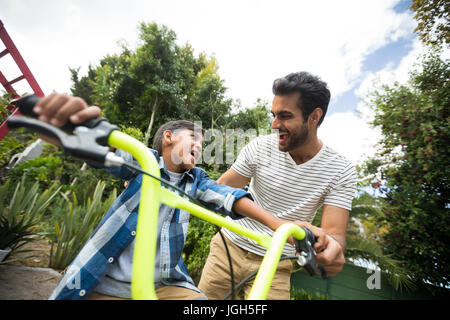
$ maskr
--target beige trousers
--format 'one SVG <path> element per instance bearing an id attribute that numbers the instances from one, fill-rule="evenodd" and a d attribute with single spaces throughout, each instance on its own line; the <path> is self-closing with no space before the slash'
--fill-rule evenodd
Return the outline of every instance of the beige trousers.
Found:
<path id="1" fill-rule="evenodd" d="M 177 286 L 165 286 L 160 288 L 156 289 L 156 294 L 159 300 L 194 300 L 200 298 L 206 298 L 205 295 L 196 291 L 181 287 Z M 85 300 L 131 300 L 112 296 L 106 295 L 93 291 Z"/>
<path id="2" fill-rule="evenodd" d="M 203 269 L 199 285 L 198 287 L 205 293 L 208 299 L 215 300 L 222 299 L 231 289 L 231 280 L 229 264 L 225 247 L 218 232 L 212 239 L 210 245 L 210 253 Z M 231 256 L 234 276 L 234 283 L 236 285 L 252 272 L 259 269 L 263 257 L 245 250 L 239 247 L 234 244 L 224 236 Z M 290 300 L 290 276 L 293 268 L 291 260 L 285 260 L 280 262 L 272 283 L 267 299 L 272 300 Z M 243 286 L 244 298 L 247 297 L 253 284 L 254 277 Z"/>

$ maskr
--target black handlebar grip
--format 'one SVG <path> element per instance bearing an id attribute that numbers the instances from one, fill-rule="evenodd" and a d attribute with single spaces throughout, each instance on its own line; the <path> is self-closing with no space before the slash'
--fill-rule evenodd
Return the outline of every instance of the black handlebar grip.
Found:
<path id="1" fill-rule="evenodd" d="M 19 109 L 19 110 L 23 115 L 38 119 L 39 115 L 34 112 L 33 109 L 40 99 L 37 95 L 32 94 L 23 97 L 16 101 L 15 104 Z M 90 128 L 95 127 L 101 119 L 91 119 L 79 124 L 75 125 L 74 123 L 68 122 L 60 128 L 64 131 L 70 133 L 78 126 L 84 126 Z"/>
<path id="2" fill-rule="evenodd" d="M 8 119 L 7 126 L 11 129 L 23 127 L 46 136 L 51 137 L 57 139 L 61 144 L 62 138 L 61 134 L 64 134 L 57 128 L 47 123 L 42 122 L 35 119 L 19 116 L 15 116 Z"/>
<path id="3" fill-rule="evenodd" d="M 32 94 L 21 98 L 15 102 L 15 104 L 19 109 L 19 110 L 23 115 L 38 119 L 39 115 L 34 112 L 33 109 L 40 99 L 39 97 L 33 94 Z"/>

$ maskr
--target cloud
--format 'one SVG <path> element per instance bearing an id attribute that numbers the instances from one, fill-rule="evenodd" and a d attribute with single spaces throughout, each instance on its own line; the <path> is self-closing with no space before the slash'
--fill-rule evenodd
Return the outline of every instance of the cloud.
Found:
<path id="1" fill-rule="evenodd" d="M 335 113 L 325 118 L 321 126 L 318 130 L 318 136 L 323 142 L 344 156 L 355 164 L 360 164 L 365 160 L 367 156 L 373 155 L 375 148 L 375 144 L 379 141 L 381 134 L 377 129 L 372 128 L 369 124 L 356 114 L 349 112 L 345 113 Z"/>
<path id="2" fill-rule="evenodd" d="M 363 76 L 361 69 L 365 57 L 379 48 L 411 32 L 413 28 L 413 20 L 410 13 L 396 13 L 393 9 L 399 0 L 371 1 L 350 0 L 345 2 L 333 1 L 215 1 L 145 1 L 141 0 L 119 1 L 84 1 L 64 0 L 60 1 L 2 0 L 2 18 L 7 28 L 45 92 L 69 90 L 71 84 L 68 68 L 81 66 L 85 72 L 89 63 L 96 64 L 104 55 L 120 51 L 116 41 L 124 39 L 133 47 L 137 42 L 137 24 L 141 21 L 165 24 L 177 33 L 180 44 L 189 41 L 197 53 L 203 52 L 216 55 L 220 66 L 220 73 L 229 89 L 229 96 L 241 100 L 244 106 L 252 106 L 257 97 L 272 100 L 271 86 L 274 79 L 295 71 L 305 70 L 319 75 L 328 82 L 335 98 L 355 85 Z"/>
<path id="3" fill-rule="evenodd" d="M 391 64 L 389 64 L 383 69 L 376 72 L 368 72 L 365 77 L 361 82 L 358 88 L 355 89 L 355 94 L 360 100 L 357 107 L 357 110 L 361 117 L 367 122 L 371 121 L 373 118 L 373 112 L 370 105 L 370 94 L 376 90 L 381 88 L 382 85 L 392 86 L 396 82 L 403 84 L 406 84 L 409 78 L 409 73 L 413 70 L 420 67 L 418 64 L 420 58 L 428 49 L 416 38 L 413 43 L 412 48 L 408 54 L 402 58 L 399 64 L 395 67 Z"/>
<path id="4" fill-rule="evenodd" d="M 418 67 L 419 58 L 425 53 L 427 49 L 419 40 L 415 40 L 409 53 L 401 59 L 400 63 L 395 67 L 390 63 L 383 69 L 376 72 L 369 72 L 361 82 L 359 86 L 355 91 L 356 96 L 360 99 L 357 109 L 358 113 L 335 113 L 326 117 L 318 132 L 319 137 L 326 143 L 355 163 L 360 163 L 376 152 L 376 144 L 382 138 L 381 131 L 377 128 L 373 128 L 369 124 L 374 118 L 373 110 L 368 98 L 369 94 L 373 92 L 382 85 L 392 86 L 395 82 L 406 84 L 409 78 L 409 72 Z M 443 55 L 448 57 L 448 51 Z"/>

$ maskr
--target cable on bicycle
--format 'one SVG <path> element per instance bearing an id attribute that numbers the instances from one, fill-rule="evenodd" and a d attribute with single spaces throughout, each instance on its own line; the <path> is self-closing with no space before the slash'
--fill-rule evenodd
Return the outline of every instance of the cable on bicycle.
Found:
<path id="1" fill-rule="evenodd" d="M 157 177 L 143 170 L 139 167 L 133 164 L 125 162 L 122 165 L 126 167 L 139 173 L 144 174 L 153 178 L 161 182 L 165 186 L 180 193 L 186 197 L 192 202 L 200 206 L 202 205 L 195 199 L 179 188 L 170 184 L 170 182 L 162 178 Z M 224 236 L 218 227 L 218 231 L 226 250 L 227 256 L 229 262 L 231 281 L 231 291 L 232 299 L 235 300 L 235 292 L 236 290 L 234 284 L 234 274 L 231 257 L 228 246 L 225 240 Z M 219 215 L 221 213 L 215 212 Z"/>
<path id="2" fill-rule="evenodd" d="M 255 270 L 244 278 L 244 279 L 235 286 L 234 291 L 233 289 L 226 294 L 222 299 L 223 300 L 229 299 L 230 295 L 233 295 L 232 300 L 235 300 L 234 295 L 235 295 L 235 291 L 239 290 L 244 284 L 256 275 L 259 270 Z M 296 259 L 299 257 L 297 256 L 285 256 L 280 258 L 280 261 L 282 261 L 290 259 Z"/>

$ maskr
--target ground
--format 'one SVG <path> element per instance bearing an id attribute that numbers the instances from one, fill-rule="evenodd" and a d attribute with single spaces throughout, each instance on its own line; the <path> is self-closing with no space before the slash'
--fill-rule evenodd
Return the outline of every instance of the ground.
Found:
<path id="1" fill-rule="evenodd" d="M 56 286 L 61 276 L 61 270 L 55 270 L 48 268 L 50 250 L 50 246 L 46 240 L 42 238 L 38 238 L 37 240 L 26 245 L 22 248 L 34 251 L 19 254 L 9 257 L 9 259 L 22 258 L 33 255 L 33 257 L 22 260 L 0 265 L 0 300 L 46 300 Z"/>

